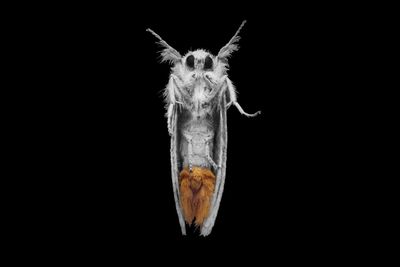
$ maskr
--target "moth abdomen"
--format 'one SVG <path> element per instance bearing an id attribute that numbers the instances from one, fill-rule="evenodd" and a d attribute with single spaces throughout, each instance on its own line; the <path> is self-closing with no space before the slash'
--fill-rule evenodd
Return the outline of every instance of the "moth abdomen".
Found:
<path id="1" fill-rule="evenodd" d="M 195 166 L 191 169 L 185 168 L 181 171 L 179 180 L 181 205 L 185 221 L 189 224 L 195 223 L 197 226 L 201 226 L 206 218 L 207 218 L 210 210 L 212 196 L 214 192 L 216 178 L 213 172 L 209 169 Z"/>

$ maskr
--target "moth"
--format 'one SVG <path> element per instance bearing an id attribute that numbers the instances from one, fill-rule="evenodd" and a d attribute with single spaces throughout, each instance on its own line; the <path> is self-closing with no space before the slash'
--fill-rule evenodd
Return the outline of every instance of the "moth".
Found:
<path id="1" fill-rule="evenodd" d="M 210 234 L 214 225 L 219 208 L 225 182 L 227 155 L 227 109 L 232 105 L 236 107 L 241 114 L 252 118 L 262 112 L 259 111 L 253 114 L 246 113 L 238 103 L 235 87 L 227 74 L 228 66 L 228 59 L 234 51 L 238 51 L 239 32 L 247 21 L 243 21 L 236 33 L 225 46 L 221 48 L 216 56 L 203 49 L 188 52 L 183 56 L 151 29 L 146 29 L 157 38 L 162 48 L 161 52 L 161 62 L 167 62 L 172 65 L 170 77 L 164 92 L 168 130 L 171 137 L 171 145 L 170 149 L 172 180 L 175 203 L 182 234 L 186 235 L 186 223 L 200 228 L 200 235 L 206 236 Z"/>

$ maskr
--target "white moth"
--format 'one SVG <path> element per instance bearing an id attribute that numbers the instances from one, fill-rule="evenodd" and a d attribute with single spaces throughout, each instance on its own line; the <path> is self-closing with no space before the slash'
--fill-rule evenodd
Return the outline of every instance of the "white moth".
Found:
<path id="1" fill-rule="evenodd" d="M 227 139 L 227 127 L 226 110 L 233 104 L 241 114 L 252 117 L 262 112 L 259 111 L 253 114 L 246 113 L 238 103 L 234 85 L 228 77 L 227 73 L 228 65 L 227 61 L 231 54 L 238 49 L 239 33 L 246 21 L 243 21 L 236 33 L 226 45 L 221 48 L 217 57 L 202 49 L 190 51 L 184 56 L 165 42 L 160 36 L 150 29 L 146 29 L 159 39 L 159 43 L 162 47 L 161 56 L 163 62 L 168 62 L 173 65 L 167 86 L 164 91 L 165 99 L 167 106 L 167 114 L 168 130 L 171 137 L 171 166 L 174 195 L 179 221 L 183 235 L 187 234 L 185 222 L 190 225 L 194 222 L 200 229 L 201 235 L 206 236 L 210 233 L 214 225 L 218 211 L 224 187 L 226 169 Z"/>

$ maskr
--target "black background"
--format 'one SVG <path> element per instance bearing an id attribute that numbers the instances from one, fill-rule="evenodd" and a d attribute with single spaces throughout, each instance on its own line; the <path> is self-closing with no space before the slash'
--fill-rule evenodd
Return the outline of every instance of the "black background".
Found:
<path id="1" fill-rule="evenodd" d="M 272 246 L 287 242 L 314 241 L 331 239 L 342 223 L 336 216 L 336 205 L 341 199 L 334 192 L 338 182 L 337 169 L 342 162 L 336 156 L 342 132 L 336 128 L 335 113 L 340 113 L 340 107 L 333 108 L 341 91 L 336 87 L 340 71 L 337 65 L 344 40 L 336 37 L 340 17 L 333 19 L 325 7 L 316 14 L 305 7 L 265 7 L 257 13 L 244 12 L 233 14 L 216 11 L 180 13 L 161 16 L 147 10 L 118 8 L 110 10 L 105 6 L 79 9 L 67 14 L 61 11 L 53 15 L 58 22 L 50 28 L 52 42 L 47 46 L 53 57 L 49 65 L 54 82 L 52 102 L 54 113 L 49 115 L 56 126 L 49 135 L 54 140 L 51 154 L 56 182 L 53 192 L 56 199 L 52 208 L 59 215 L 49 223 L 59 232 L 83 242 L 125 241 L 131 243 L 139 240 L 235 240 L 239 238 L 262 240 Z M 187 237 L 182 238 L 174 203 L 170 173 L 169 142 L 162 91 L 168 80 L 171 66 L 159 63 L 159 47 L 154 36 L 144 30 L 151 28 L 182 54 L 192 49 L 204 48 L 215 54 L 228 42 L 245 18 L 247 23 L 241 31 L 240 49 L 231 56 L 229 76 L 237 87 L 239 104 L 248 112 L 263 111 L 257 118 L 246 118 L 233 108 L 228 109 L 228 156 L 226 184 L 216 223 L 209 238 L 198 237 L 198 231 L 190 229 Z"/>

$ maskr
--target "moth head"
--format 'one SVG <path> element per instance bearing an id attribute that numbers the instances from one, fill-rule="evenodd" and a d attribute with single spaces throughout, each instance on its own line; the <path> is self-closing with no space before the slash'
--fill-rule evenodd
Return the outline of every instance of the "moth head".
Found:
<path id="1" fill-rule="evenodd" d="M 185 67 L 190 71 L 212 71 L 214 68 L 215 63 L 214 65 L 215 56 L 204 50 L 200 49 L 192 52 L 188 52 L 183 59 Z"/>

